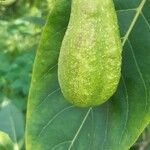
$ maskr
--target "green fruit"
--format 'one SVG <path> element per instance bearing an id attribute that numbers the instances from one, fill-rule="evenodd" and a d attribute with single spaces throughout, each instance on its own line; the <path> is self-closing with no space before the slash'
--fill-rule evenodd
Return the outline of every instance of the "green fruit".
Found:
<path id="1" fill-rule="evenodd" d="M 109 99 L 113 95 L 116 90 L 120 78 L 121 66 L 121 55 L 122 49 L 121 44 L 116 15 L 113 2 L 112 0 L 72 0 L 72 7 L 69 25 L 63 40 L 59 58 L 58 69 L 58 76 L 61 89 L 63 94 L 66 99 L 75 105 L 82 107 L 96 106 L 103 103 Z"/>

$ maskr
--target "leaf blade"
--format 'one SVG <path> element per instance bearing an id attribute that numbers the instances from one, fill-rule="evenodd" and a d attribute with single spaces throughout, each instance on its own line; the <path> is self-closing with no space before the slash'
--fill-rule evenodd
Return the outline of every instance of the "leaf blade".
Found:
<path id="1" fill-rule="evenodd" d="M 49 63 L 53 65 L 49 67 L 42 66 L 42 71 L 40 71 L 39 76 L 36 75 L 37 81 L 45 74 L 43 80 L 38 83 L 32 82 L 32 86 L 30 91 L 29 110 L 27 117 L 27 145 L 29 150 L 32 149 L 32 146 L 38 150 L 42 150 L 43 146 L 45 150 L 50 149 L 81 149 L 91 149 L 95 150 L 99 149 L 106 150 L 117 149 L 128 150 L 149 122 L 149 109 L 148 105 L 150 100 L 148 96 L 150 87 L 147 86 L 149 82 L 148 77 L 150 73 L 144 65 L 148 66 L 149 60 L 147 55 L 150 44 L 144 45 L 145 39 L 149 43 L 150 31 L 145 23 L 147 23 L 141 17 L 141 13 L 138 12 L 138 15 L 130 17 L 127 22 L 131 22 L 130 29 L 125 39 L 124 46 L 123 57 L 122 78 L 117 91 L 110 101 L 101 106 L 93 108 L 86 118 L 88 110 L 87 108 L 83 109 L 70 106 L 65 100 L 59 88 L 57 77 L 57 59 L 54 60 L 55 63 Z M 38 73 L 39 60 L 47 60 L 47 56 L 41 56 L 34 62 L 38 64 L 32 76 Z M 137 0 L 135 3 L 135 7 L 143 8 L 145 0 L 141 1 Z M 122 6 L 127 2 L 128 7 L 131 4 L 126 1 L 119 1 Z M 43 128 L 42 135 L 40 138 L 36 138 L 40 131 Z M 42 95 L 38 95 L 37 100 L 35 94 L 39 92 L 43 93 Z M 145 101 L 141 101 L 146 92 L 147 92 Z M 85 117 L 86 119 L 80 130 L 80 126 Z M 38 90 L 34 89 L 42 84 L 42 87 Z M 121 20 L 124 13 L 118 17 Z M 132 24 L 131 19 L 136 18 Z M 39 51 L 43 52 L 42 48 L 39 48 Z M 62 111 L 67 108 L 71 108 L 66 111 Z M 37 107 L 39 106 L 36 112 L 34 111 Z M 43 34 L 46 34 L 46 28 Z M 139 124 L 139 118 L 142 119 Z M 74 141 L 74 135 L 77 135 Z M 136 49 L 136 53 L 132 51 Z M 50 72 L 46 71 L 50 68 Z M 46 124 L 46 128 L 42 127 Z M 121 23 L 121 28 L 124 26 Z M 141 31 L 141 26 L 144 26 Z M 32 129 L 36 126 L 37 129 Z M 43 103 L 40 102 L 44 99 Z M 59 54 L 59 48 L 57 50 Z M 144 70 L 140 68 L 145 68 Z M 71 125 L 68 123 L 71 122 Z M 50 142 L 47 140 L 50 139 Z"/>

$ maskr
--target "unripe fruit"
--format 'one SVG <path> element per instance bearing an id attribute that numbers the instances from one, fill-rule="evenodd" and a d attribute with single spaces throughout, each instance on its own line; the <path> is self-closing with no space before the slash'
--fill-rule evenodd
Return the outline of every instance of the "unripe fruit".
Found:
<path id="1" fill-rule="evenodd" d="M 114 10 L 114 5 L 112 0 L 72 0 L 72 7 L 69 25 L 63 40 L 62 45 L 60 52 L 58 67 L 58 75 L 60 86 L 65 98 L 69 101 L 75 105 L 83 107 L 95 106 L 103 103 L 109 99 L 113 95 L 116 90 L 120 78 L 121 66 L 121 54 L 122 50 L 115 9 Z"/>

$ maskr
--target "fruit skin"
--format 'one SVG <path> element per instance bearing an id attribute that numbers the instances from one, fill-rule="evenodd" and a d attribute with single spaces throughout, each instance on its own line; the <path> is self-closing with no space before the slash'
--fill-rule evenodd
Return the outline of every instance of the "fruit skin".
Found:
<path id="1" fill-rule="evenodd" d="M 58 73 L 59 83 L 63 94 L 66 99 L 70 102 L 77 106 L 84 107 L 96 106 L 101 104 L 108 100 L 112 96 L 116 90 L 120 78 L 121 66 L 121 57 L 122 49 L 118 26 L 116 14 L 112 0 L 72 0 L 71 16 L 70 17 L 69 25 L 63 40 L 60 52 L 58 66 Z"/>

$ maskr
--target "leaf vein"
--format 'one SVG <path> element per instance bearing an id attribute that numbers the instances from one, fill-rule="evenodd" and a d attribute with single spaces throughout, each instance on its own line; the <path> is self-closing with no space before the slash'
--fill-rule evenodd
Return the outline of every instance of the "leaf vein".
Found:
<path id="1" fill-rule="evenodd" d="M 116 12 L 120 12 L 131 11 L 136 11 L 137 8 L 133 8 L 129 9 L 121 9 L 116 11 Z"/>
<path id="2" fill-rule="evenodd" d="M 58 113 L 51 118 L 48 122 L 41 130 L 38 136 L 39 138 L 41 136 L 44 131 L 56 118 L 63 112 L 64 112 L 69 109 L 75 107 L 73 105 L 68 107 L 67 107 L 58 112 Z"/>
<path id="3" fill-rule="evenodd" d="M 122 43 L 122 46 L 124 46 L 130 34 L 131 33 L 134 26 L 137 21 L 138 18 L 143 8 L 145 3 L 146 3 L 146 0 L 142 0 L 142 1 L 139 6 L 136 10 L 137 11 L 130 26 L 129 27 L 129 28 L 126 33 Z"/>
<path id="4" fill-rule="evenodd" d="M 128 40 L 130 47 L 133 57 L 137 70 L 139 74 L 144 87 L 145 93 L 145 111 L 146 111 L 148 103 L 148 95 L 147 91 L 148 91 L 145 80 L 144 79 L 143 75 L 137 61 L 133 48 L 130 41 Z"/>
<path id="5" fill-rule="evenodd" d="M 59 143 L 49 150 L 54 150 L 61 145 L 68 143 L 71 143 L 71 141 L 67 140 L 69 141 L 66 141 Z"/>
<path id="6" fill-rule="evenodd" d="M 90 112 L 91 112 L 92 108 L 90 107 L 85 116 L 80 126 L 72 140 L 72 141 L 68 149 L 68 150 L 72 150 L 71 149 L 75 141 L 83 126 L 85 122 L 88 117 Z"/>
<path id="7" fill-rule="evenodd" d="M 53 91 L 45 97 L 41 103 L 37 106 L 36 107 L 35 109 L 37 110 L 47 99 L 48 97 L 61 90 L 60 89 L 59 87 L 58 89 L 57 89 Z"/>
<path id="8" fill-rule="evenodd" d="M 106 142 L 108 133 L 108 129 L 109 115 L 109 104 L 107 102 L 107 111 L 106 122 L 106 126 L 105 130 L 104 134 L 105 132 L 104 139 L 102 145 L 102 150 L 104 150 L 104 146 Z"/>
<path id="9" fill-rule="evenodd" d="M 121 142 L 126 130 L 128 120 L 129 108 L 129 98 L 127 88 L 124 77 L 123 76 L 122 74 L 123 87 L 124 86 L 126 96 L 125 100 L 126 98 L 126 114 L 125 121 L 122 133 L 121 132 L 121 137 L 119 143 L 120 146 Z"/>
<path id="10" fill-rule="evenodd" d="M 150 30 L 150 24 L 143 13 L 142 11 L 141 14 L 142 16 L 149 28 Z"/>
<path id="11" fill-rule="evenodd" d="M 49 73 L 49 72 L 57 66 L 57 63 L 50 68 L 48 70 L 41 78 L 40 80 L 43 80 Z"/>

